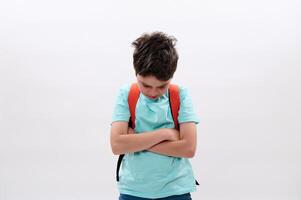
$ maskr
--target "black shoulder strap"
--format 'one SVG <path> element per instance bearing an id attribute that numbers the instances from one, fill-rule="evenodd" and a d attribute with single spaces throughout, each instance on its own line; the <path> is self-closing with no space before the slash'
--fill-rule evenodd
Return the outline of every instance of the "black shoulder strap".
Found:
<path id="1" fill-rule="evenodd" d="M 123 157 L 124 157 L 124 154 L 120 154 L 122 155 L 119 155 L 117 164 L 116 175 L 116 181 L 119 182 L 119 171 Z"/>

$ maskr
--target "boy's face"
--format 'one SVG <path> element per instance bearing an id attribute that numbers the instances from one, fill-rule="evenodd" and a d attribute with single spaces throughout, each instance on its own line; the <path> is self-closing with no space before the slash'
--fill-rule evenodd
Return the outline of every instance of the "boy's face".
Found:
<path id="1" fill-rule="evenodd" d="M 170 79 L 167 81 L 161 81 L 156 78 L 156 77 L 149 75 L 151 76 L 140 76 L 138 73 L 137 78 L 137 80 L 140 91 L 142 93 L 149 98 L 154 99 L 155 99 L 165 94 L 169 86 L 171 79 Z"/>

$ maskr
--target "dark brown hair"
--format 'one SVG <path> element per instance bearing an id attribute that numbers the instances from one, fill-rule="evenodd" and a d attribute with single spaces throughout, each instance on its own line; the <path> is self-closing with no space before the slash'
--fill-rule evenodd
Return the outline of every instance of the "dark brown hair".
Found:
<path id="1" fill-rule="evenodd" d="M 164 33 L 160 32 L 154 32 L 150 34 L 144 34 L 135 40 L 132 44 L 135 48 L 133 56 L 133 62 L 136 75 L 138 74 L 142 76 L 146 76 L 151 75 L 155 76 L 159 80 L 166 81 L 173 77 L 174 72 L 176 71 L 178 58 L 178 54 L 175 48 L 176 38 L 172 37 L 173 36 L 168 36 Z"/>

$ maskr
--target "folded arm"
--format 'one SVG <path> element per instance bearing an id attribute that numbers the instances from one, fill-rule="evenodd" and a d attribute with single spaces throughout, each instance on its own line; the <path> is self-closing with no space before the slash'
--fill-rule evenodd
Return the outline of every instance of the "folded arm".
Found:
<path id="1" fill-rule="evenodd" d="M 134 133 L 132 129 L 128 128 L 128 122 L 120 121 L 116 121 L 118 122 L 113 122 L 111 126 L 111 135 L 110 140 L 112 151 L 115 155 L 116 155 L 135 152 L 139 151 L 146 150 L 159 143 L 167 140 L 171 141 L 176 140 L 180 139 L 179 138 L 178 134 L 176 134 L 169 129 L 159 129 L 154 131 L 146 132 L 138 134 L 132 134 L 130 133 Z"/>
<path id="2" fill-rule="evenodd" d="M 196 149 L 196 126 L 194 122 L 186 122 L 188 123 L 184 123 L 180 124 L 180 132 L 174 129 L 172 130 L 177 131 L 180 136 L 180 139 L 176 141 L 164 141 L 149 148 L 148 151 L 169 156 L 190 158 L 194 157 Z"/>

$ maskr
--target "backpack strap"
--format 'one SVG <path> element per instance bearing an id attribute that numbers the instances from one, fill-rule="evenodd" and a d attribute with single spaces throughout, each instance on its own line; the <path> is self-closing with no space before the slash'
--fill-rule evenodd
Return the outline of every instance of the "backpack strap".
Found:
<path id="1" fill-rule="evenodd" d="M 133 83 L 130 88 L 130 89 L 128 97 L 128 102 L 130 113 L 129 127 L 131 127 L 133 130 L 135 127 L 135 120 L 136 112 L 135 114 L 136 106 L 137 102 L 139 98 L 140 92 L 139 88 L 137 83 Z"/>
<path id="2" fill-rule="evenodd" d="M 119 155 L 117 163 L 116 174 L 116 181 L 119 182 L 119 172 L 120 168 L 123 158 L 123 157 L 126 155 L 122 154 L 120 155 Z"/>
<path id="3" fill-rule="evenodd" d="M 130 112 L 129 127 L 131 127 L 133 130 L 135 127 L 135 116 L 136 105 L 139 98 L 140 92 L 137 83 L 133 83 L 130 88 L 130 90 L 128 96 L 128 103 Z M 123 160 L 124 154 L 120 154 L 118 158 L 116 172 L 116 179 L 118 183 L 119 181 L 119 172 L 122 161 Z"/>
<path id="4" fill-rule="evenodd" d="M 179 130 L 178 115 L 180 107 L 180 93 L 178 85 L 170 84 L 169 89 L 169 101 L 172 115 L 175 126 L 176 129 Z"/>
<path id="5" fill-rule="evenodd" d="M 170 84 L 169 89 L 169 101 L 172 115 L 175 126 L 176 129 L 179 130 L 178 116 L 180 107 L 180 91 L 178 86 L 173 84 Z M 195 178 L 195 184 L 198 185 L 200 184 L 198 182 Z"/>

